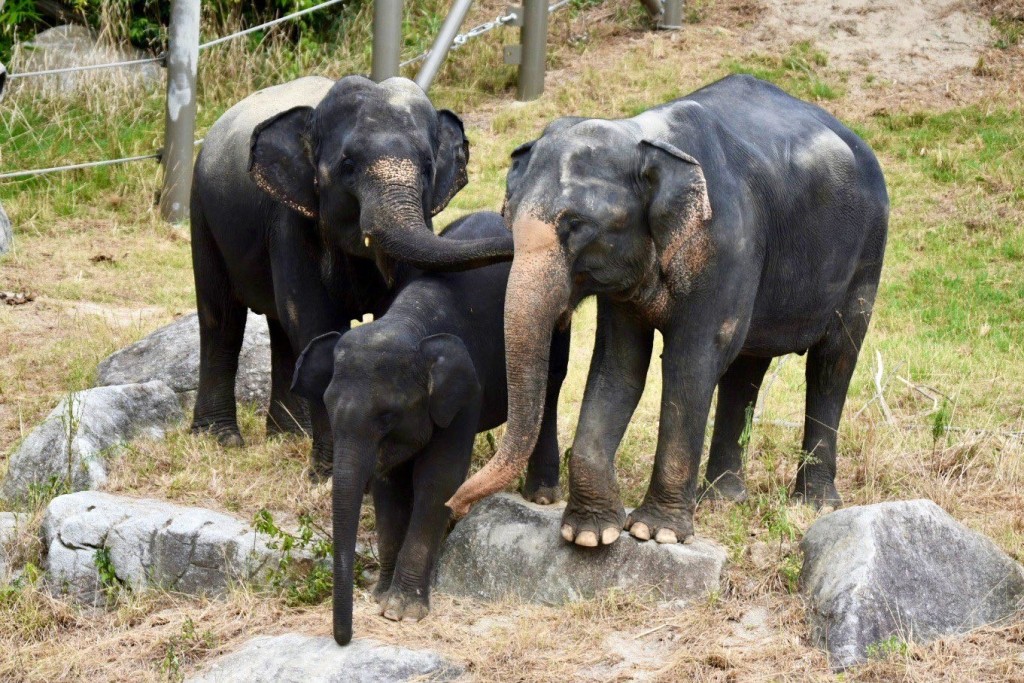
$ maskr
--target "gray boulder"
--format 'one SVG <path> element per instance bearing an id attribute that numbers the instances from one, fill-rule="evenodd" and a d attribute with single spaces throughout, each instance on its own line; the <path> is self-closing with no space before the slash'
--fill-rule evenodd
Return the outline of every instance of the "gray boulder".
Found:
<path id="1" fill-rule="evenodd" d="M 689 544 L 660 545 L 653 541 L 641 542 L 625 534 L 610 546 L 583 548 L 565 542 L 560 535 L 562 508 L 534 505 L 512 494 L 497 494 L 477 504 L 469 515 L 458 523 L 444 543 L 435 579 L 436 589 L 446 593 L 486 600 L 495 600 L 511 596 L 538 603 L 564 603 L 593 597 L 613 588 L 655 593 L 667 600 L 690 600 L 702 598 L 720 589 L 721 576 L 727 557 L 725 550 L 708 540 L 698 539 Z"/>
<path id="2" fill-rule="evenodd" d="M 198 318 L 196 313 L 191 313 L 157 330 L 141 340 L 111 355 L 98 365 L 97 384 L 101 386 L 159 380 L 167 384 L 180 398 L 184 406 L 193 403 L 199 380 L 200 351 Z M 269 401 L 271 377 L 270 344 L 266 317 L 249 312 L 244 339 L 239 361 L 235 392 L 237 400 L 266 406 Z"/>
<path id="3" fill-rule="evenodd" d="M 14 545 L 22 526 L 27 522 L 28 516 L 12 512 L 0 512 L 0 585 L 7 583 L 18 568 L 15 564 L 16 551 Z"/>
<path id="4" fill-rule="evenodd" d="M 451 681 L 460 677 L 464 671 L 434 652 L 408 649 L 384 644 L 369 639 L 353 640 L 348 646 L 340 647 L 329 637 L 313 637 L 292 633 L 274 637 L 257 637 L 235 652 L 216 659 L 203 674 L 188 680 L 192 683 L 394 683 L 402 681 Z"/>
<path id="5" fill-rule="evenodd" d="M 10 501 L 24 500 L 34 487 L 50 488 L 57 482 L 70 483 L 71 490 L 101 489 L 107 478 L 106 460 L 121 446 L 135 437 L 163 438 L 167 426 L 181 419 L 183 415 L 176 396 L 165 383 L 155 382 L 95 388 L 74 393 L 63 399 L 42 423 L 36 427 L 11 455 L 8 470 L 0 488 L 0 495 Z"/>
<path id="6" fill-rule="evenodd" d="M 1009 617 L 1024 606 L 1024 570 L 989 539 L 964 527 L 930 500 L 913 500 L 847 508 L 824 516 L 809 528 L 801 544 L 805 558 L 801 578 L 813 642 L 829 651 L 834 668 L 842 669 L 867 659 L 870 648 L 893 638 L 921 643 L 943 635 L 959 633 Z"/>
<path id="7" fill-rule="evenodd" d="M 10 221 L 1 204 L 0 207 L 0 255 L 7 253 L 13 245 L 13 233 Z"/>
<path id="8" fill-rule="evenodd" d="M 17 45 L 12 63 L 12 73 L 37 71 L 141 59 L 150 56 L 129 46 L 113 45 L 100 40 L 92 30 L 84 26 L 71 24 L 53 27 L 40 32 L 29 41 Z M 90 71 L 65 73 L 34 78 L 25 82 L 30 87 L 37 88 L 48 94 L 69 94 L 88 84 L 100 83 L 104 84 L 119 83 L 136 86 L 157 87 L 164 81 L 159 64 L 152 62 L 145 64 Z"/>
<path id="9" fill-rule="evenodd" d="M 48 506 L 42 523 L 42 537 L 47 553 L 44 567 L 55 589 L 87 602 L 100 602 L 103 588 L 96 565 L 97 551 L 103 550 L 119 583 L 134 589 L 153 587 L 189 594 L 220 594 L 233 581 L 261 580 L 269 570 L 277 567 L 279 552 L 268 547 L 267 539 L 238 518 L 201 508 L 183 507 L 156 500 L 131 498 L 90 491 L 56 497 Z"/>

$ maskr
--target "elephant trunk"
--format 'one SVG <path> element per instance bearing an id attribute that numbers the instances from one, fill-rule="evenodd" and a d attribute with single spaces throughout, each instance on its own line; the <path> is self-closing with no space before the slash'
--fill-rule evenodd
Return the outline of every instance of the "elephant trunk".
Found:
<path id="1" fill-rule="evenodd" d="M 332 493 L 333 541 L 333 631 L 335 641 L 340 645 L 346 645 L 352 640 L 353 596 L 355 548 L 363 496 L 373 471 L 374 461 L 367 454 L 344 444 L 336 444 L 333 471 Z"/>
<path id="2" fill-rule="evenodd" d="M 508 392 L 508 424 L 498 451 L 486 466 L 465 482 L 447 504 L 456 518 L 464 516 L 475 502 L 502 489 L 511 483 L 523 469 L 537 442 L 544 410 L 552 332 L 559 318 L 568 308 L 570 301 L 568 267 L 553 226 L 536 220 L 530 220 L 514 228 L 516 253 L 508 282 L 505 309 L 505 336 Z"/>
<path id="3" fill-rule="evenodd" d="M 360 223 L 366 238 L 388 257 L 424 270 L 441 271 L 456 271 L 467 270 L 510 260 L 513 254 L 512 236 L 466 240 L 445 239 L 436 235 L 426 221 L 418 183 L 397 183 L 392 181 L 381 185 L 369 200 L 364 200 Z"/>

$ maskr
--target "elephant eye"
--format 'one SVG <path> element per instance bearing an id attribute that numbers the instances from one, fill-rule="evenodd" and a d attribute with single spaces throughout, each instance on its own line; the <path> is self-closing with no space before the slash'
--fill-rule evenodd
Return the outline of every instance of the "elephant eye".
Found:
<path id="1" fill-rule="evenodd" d="M 355 161 L 350 157 L 343 157 L 339 165 L 340 171 L 347 173 L 353 171 L 355 167 Z"/>

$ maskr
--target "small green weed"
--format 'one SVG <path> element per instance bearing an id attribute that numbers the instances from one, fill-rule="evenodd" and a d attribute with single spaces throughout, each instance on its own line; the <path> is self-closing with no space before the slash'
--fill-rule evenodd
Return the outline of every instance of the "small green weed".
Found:
<path id="1" fill-rule="evenodd" d="M 165 644 L 165 653 L 159 667 L 168 680 L 177 681 L 183 680 L 182 667 L 190 662 L 198 660 L 203 655 L 216 647 L 216 638 L 212 631 L 208 629 L 200 633 L 191 617 L 186 617 L 181 627 L 180 633 L 168 638 Z"/>
<path id="2" fill-rule="evenodd" d="M 866 653 L 869 659 L 887 659 L 894 656 L 904 658 L 908 656 L 910 651 L 910 646 L 905 640 L 894 634 L 885 639 L 867 646 Z"/>
<path id="3" fill-rule="evenodd" d="M 333 554 L 333 544 L 329 534 L 307 514 L 300 515 L 298 532 L 294 534 L 280 528 L 275 522 L 270 512 L 263 508 L 255 515 L 254 525 L 257 531 L 271 537 L 268 546 L 281 552 L 277 568 L 270 573 L 269 584 L 284 596 L 289 606 L 319 604 L 331 594 L 333 579 L 330 561 Z M 357 580 L 364 572 L 357 556 L 356 571 Z"/>

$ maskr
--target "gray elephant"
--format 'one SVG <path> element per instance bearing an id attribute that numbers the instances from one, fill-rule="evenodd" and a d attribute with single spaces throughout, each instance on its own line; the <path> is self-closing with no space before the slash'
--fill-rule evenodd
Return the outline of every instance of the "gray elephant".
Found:
<path id="1" fill-rule="evenodd" d="M 347 644 L 352 636 L 353 555 L 364 489 L 372 481 L 381 575 L 375 591 L 382 615 L 393 620 L 418 620 L 428 613 L 430 585 L 436 557 L 451 514 L 444 504 L 466 478 L 476 434 L 504 423 L 507 417 L 505 352 L 502 318 L 510 265 L 499 264 L 463 273 L 434 273 L 417 276 L 404 286 L 385 316 L 343 334 L 329 333 L 314 340 L 300 357 L 295 374 L 295 391 L 311 400 L 326 399 L 333 431 L 334 636 L 339 644 Z M 558 499 L 559 453 L 557 438 L 557 402 L 569 357 L 569 329 L 555 331 L 549 350 L 546 407 L 523 489 L 524 497 L 547 504 Z M 442 234 L 459 242 L 503 235 L 507 230 L 500 214 L 481 212 L 457 221 Z"/>
<path id="2" fill-rule="evenodd" d="M 883 170 L 865 142 L 819 107 L 797 100 L 773 85 L 747 76 L 732 76 L 624 121 L 570 118 L 553 122 L 539 139 L 515 150 L 508 181 L 505 216 L 512 226 L 516 246 L 505 317 L 509 380 L 509 426 L 496 456 L 448 502 L 458 515 L 514 478 L 531 451 L 540 427 L 547 373 L 544 360 L 552 328 L 586 296 L 598 296 L 597 339 L 570 461 L 570 493 L 561 528 L 564 539 L 585 546 L 613 543 L 624 527 L 636 538 L 674 544 L 692 535 L 701 454 L 710 404 L 717 385 L 719 396 L 704 493 L 739 500 L 746 495 L 739 438 L 772 356 L 807 352 L 804 457 L 797 471 L 794 496 L 819 506 L 841 504 L 835 485 L 837 431 L 849 384 L 871 315 L 886 246 L 889 204 Z M 614 455 L 644 387 L 655 328 L 663 333 L 661 413 L 653 473 L 644 501 L 627 517 L 615 482 Z"/>
<path id="3" fill-rule="evenodd" d="M 420 88 L 407 79 L 393 78 L 378 84 L 357 75 L 335 80 L 310 76 L 254 93 L 228 110 L 210 129 L 196 163 L 191 204 L 192 251 L 201 340 L 200 378 L 192 430 L 213 432 L 226 445 L 241 445 L 233 387 L 248 308 L 268 316 L 272 358 L 272 388 L 267 431 L 297 431 L 305 421 L 306 405 L 289 391 L 296 356 L 317 335 L 347 328 L 350 320 L 386 309 L 397 262 L 427 269 L 459 270 L 511 259 L 511 236 L 465 241 L 441 239 L 432 232 L 431 220 L 465 184 L 469 150 L 460 119 L 450 111 L 435 109 Z M 308 407 L 313 439 L 312 478 L 330 475 L 330 430 L 324 406 L 316 401 Z"/>

